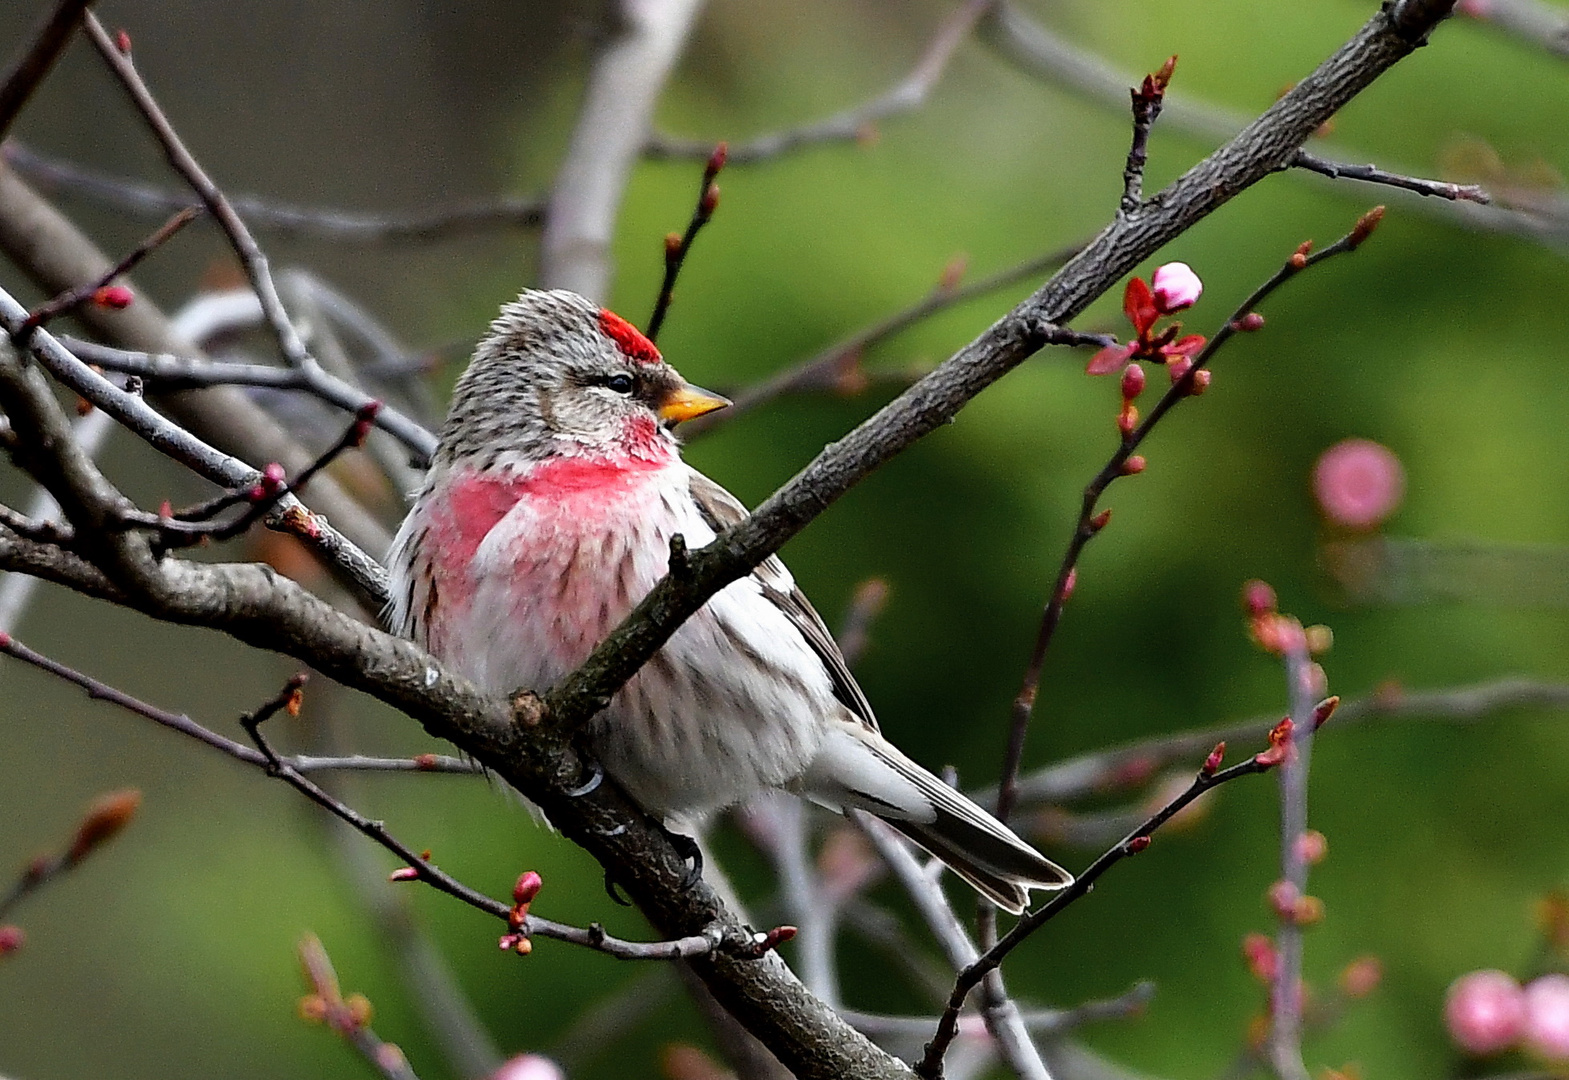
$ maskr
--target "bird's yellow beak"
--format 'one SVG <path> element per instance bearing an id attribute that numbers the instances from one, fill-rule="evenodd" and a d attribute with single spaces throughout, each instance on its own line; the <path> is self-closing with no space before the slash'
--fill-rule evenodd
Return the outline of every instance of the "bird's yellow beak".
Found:
<path id="1" fill-rule="evenodd" d="M 730 400 L 689 384 L 685 384 L 664 397 L 658 409 L 658 416 L 667 423 L 677 423 L 695 418 L 728 406 L 732 404 Z"/>

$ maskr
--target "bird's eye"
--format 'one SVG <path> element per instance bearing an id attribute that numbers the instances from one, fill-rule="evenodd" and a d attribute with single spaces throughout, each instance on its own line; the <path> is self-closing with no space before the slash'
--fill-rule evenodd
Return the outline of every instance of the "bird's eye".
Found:
<path id="1" fill-rule="evenodd" d="M 632 393 L 634 386 L 634 382 L 631 376 L 624 374 L 611 375 L 604 384 L 614 392 L 627 395 Z"/>

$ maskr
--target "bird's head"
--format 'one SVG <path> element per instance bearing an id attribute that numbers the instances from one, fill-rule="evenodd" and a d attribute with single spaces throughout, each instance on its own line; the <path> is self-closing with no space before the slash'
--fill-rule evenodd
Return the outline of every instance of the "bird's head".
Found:
<path id="1" fill-rule="evenodd" d="M 529 461 L 570 453 L 600 457 L 668 455 L 675 449 L 671 426 L 730 404 L 726 399 L 688 384 L 642 333 L 621 317 L 572 292 L 559 291 L 526 291 L 501 310 L 456 385 L 441 441 L 441 455 L 449 462 L 477 457 L 487 463 L 507 457 Z"/>

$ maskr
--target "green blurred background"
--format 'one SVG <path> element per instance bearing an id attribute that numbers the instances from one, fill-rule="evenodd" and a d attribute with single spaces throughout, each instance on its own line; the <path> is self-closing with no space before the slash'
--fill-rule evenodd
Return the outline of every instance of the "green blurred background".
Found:
<path id="1" fill-rule="evenodd" d="M 1392 535 L 1495 544 L 1569 544 L 1569 388 L 1562 376 L 1569 269 L 1560 250 L 1458 228 L 1398 202 L 1372 244 L 1295 282 L 1264 309 L 1270 325 L 1221 354 L 1209 395 L 1178 410 L 1148 444 L 1149 471 L 1112 488 L 1113 526 L 1088 549 L 1071 609 L 1049 659 L 1026 760 L 1031 767 L 1110 743 L 1286 708 L 1279 666 L 1247 644 L 1236 599 L 1245 578 L 1273 582 L 1284 609 L 1335 628 L 1331 688 L 1355 696 L 1391 679 L 1421 689 L 1514 673 L 1569 679 L 1564 610 L 1485 601 L 1361 610 L 1336 603 L 1314 561 L 1323 534 L 1307 483 L 1315 456 L 1351 434 L 1386 443 L 1404 460 L 1409 490 Z M 92 795 L 126 785 L 145 791 L 144 812 L 122 839 L 15 913 L 29 945 L 0 964 L 0 1074 L 26 1079 L 355 1076 L 367 1068 L 328 1033 L 297 1020 L 296 941 L 313 930 L 426 1080 L 449 1075 L 319 814 L 281 784 L 11 663 L 0 667 L 0 870 L 64 840 Z M 356 209 L 414 208 L 547 185 L 569 133 L 602 13 L 593 7 L 477 0 L 455 10 L 408 0 L 290 0 L 266 4 L 116 0 L 100 14 L 133 35 L 139 64 L 196 154 L 229 190 Z M 1125 116 L 1025 77 L 969 40 L 923 109 L 883 125 L 879 139 L 726 171 L 719 215 L 697 244 L 661 345 L 689 378 L 719 389 L 748 383 L 921 297 L 961 252 L 975 277 L 1095 232 L 1115 208 L 1129 129 Z M 892 590 L 859 673 L 888 733 L 917 759 L 981 786 L 995 778 L 1012 695 L 1085 483 L 1114 446 L 1115 381 L 1084 377 L 1082 357 L 1055 352 L 1030 361 L 939 431 L 858 487 L 784 551 L 798 578 L 832 623 L 858 581 L 878 574 Z M 1331 848 L 1311 882 L 1329 914 L 1307 937 L 1307 975 L 1325 984 L 1354 956 L 1382 957 L 1385 984 L 1306 1048 L 1310 1066 L 1355 1063 L 1377 1080 L 1455 1075 L 1461 1068 L 1440 1027 L 1444 986 L 1475 966 L 1529 973 L 1533 901 L 1569 881 L 1569 732 L 1561 715 L 1517 710 L 1469 727 L 1410 722 L 1331 730 L 1314 753 L 1311 816 Z M 1028 1002 L 1066 1006 L 1152 978 L 1160 990 L 1145 1016 L 1086 1029 L 1088 1044 L 1134 1069 L 1171 1078 L 1214 1077 L 1233 1061 L 1264 998 L 1237 955 L 1243 933 L 1273 928 L 1261 894 L 1277 874 L 1275 785 L 1260 779 L 1227 787 L 1202 822 L 1158 841 L 1016 954 L 1010 984 Z M 812 119 L 868 97 L 903 76 L 950 5 L 932 2 L 714 0 L 657 112 L 664 131 L 730 139 Z M 1483 139 L 1518 171 L 1569 167 L 1569 68 L 1477 24 L 1457 23 L 1338 117 L 1336 144 L 1431 175 L 1468 139 Z M 1370 2 L 1034 2 L 1040 19 L 1130 72 L 1181 54 L 1175 90 L 1252 114 L 1319 62 L 1369 16 Z M 591 1003 L 640 976 L 655 1012 L 623 1039 L 571 1064 L 579 1077 L 656 1076 L 661 1045 L 709 1038 L 692 1007 L 641 968 L 543 940 L 527 960 L 497 952 L 492 922 L 427 890 L 407 896 L 503 1050 L 554 1050 Z M 393 776 L 356 779 L 351 799 L 470 883 L 501 896 L 524 867 L 545 875 L 537 913 L 641 936 L 647 928 L 605 897 L 595 865 L 482 780 Z M 206 633 L 173 629 L 50 588 L 21 628 L 35 647 L 227 732 L 293 668 Z M 274 239 L 273 262 L 311 266 L 421 347 L 468 339 L 535 273 L 534 236 L 501 232 L 422 247 L 360 248 Z M 1152 259 L 1189 261 L 1207 285 L 1187 324 L 1207 333 L 1304 238 L 1328 243 L 1385 193 L 1275 176 Z M 692 446 L 692 461 L 753 504 L 887 397 L 883 389 L 854 398 L 798 397 L 761 410 Z M 35 148 L 170 185 L 152 143 L 80 44 L 39 94 L 16 133 Z M 663 162 L 636 170 L 618 233 L 614 307 L 642 323 L 657 290 L 662 237 L 688 217 L 698 166 Z M 872 369 L 936 363 L 1033 286 L 1024 285 L 929 320 L 866 358 Z M 333 710 L 347 745 L 374 753 L 431 749 L 410 722 L 363 699 L 317 686 L 292 741 L 304 745 L 313 711 Z M 172 308 L 224 252 L 215 234 L 197 227 L 151 260 L 138 279 Z M 844 948 L 846 998 L 857 1007 L 906 1012 L 932 1008 L 874 949 Z M 120 437 L 110 470 L 144 500 L 194 490 L 149 450 Z M 1151 189 L 1199 159 L 1208 145 L 1158 128 L 1151 147 Z M 61 202 L 112 252 L 130 246 L 145 226 L 68 197 Z M 747 895 L 762 901 L 773 884 L 735 837 L 720 840 Z M 43 4 L 30 0 L 0 9 L 0 41 L 9 55 Z M 1122 332 L 1114 296 L 1094 306 L 1079 326 Z M 1051 854 L 1077 869 L 1095 853 L 1058 847 Z"/>

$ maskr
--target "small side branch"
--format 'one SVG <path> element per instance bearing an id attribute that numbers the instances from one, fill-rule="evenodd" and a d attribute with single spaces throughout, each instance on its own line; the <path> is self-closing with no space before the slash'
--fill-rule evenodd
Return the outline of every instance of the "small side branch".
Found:
<path id="1" fill-rule="evenodd" d="M 1154 832 L 1205 792 L 1241 777 L 1265 772 L 1273 766 L 1261 754 L 1224 770 L 1217 769 L 1225 747 L 1218 745 L 1188 788 L 1094 862 L 1075 881 L 1042 907 L 1026 913 L 1000 941 L 960 973 L 935 1034 L 915 1072 L 928 1080 L 938 1080 L 942 1075 L 942 1060 L 958 1031 L 960 1013 L 969 994 L 1023 941 L 1070 905 L 1090 892 L 1101 876 L 1120 861 L 1146 849 Z"/>
<path id="2" fill-rule="evenodd" d="M 582 929 L 523 912 L 521 919 L 513 917 L 517 908 L 472 889 L 393 836 L 382 823 L 365 817 L 308 779 L 303 772 L 322 768 L 382 766 L 384 759 L 295 759 L 278 754 L 260 732 L 261 724 L 280 711 L 298 711 L 305 677 L 299 674 L 288 681 L 278 694 L 240 721 L 255 742 L 254 750 L 208 729 L 187 716 L 160 709 L 40 653 L 6 634 L 0 634 L 0 652 L 81 688 L 94 700 L 103 700 L 183 734 L 278 778 L 406 862 L 406 869 L 395 874 L 396 880 L 418 880 L 487 914 L 507 922 L 515 934 L 544 937 L 576 944 L 622 959 L 679 959 L 709 953 L 723 947 L 744 955 L 761 955 L 764 934 L 738 942 L 723 939 L 715 932 L 662 942 L 634 942 L 612 937 L 595 924 Z M 84 823 L 72 850 L 85 852 L 114 833 L 97 826 L 88 842 L 90 816 Z M 0 900 L 0 915 L 34 886 L 28 886 L 15 896 Z M 415 758 L 417 771 L 432 771 L 431 763 Z M 121 814 L 126 821 L 135 807 Z"/>
<path id="3" fill-rule="evenodd" d="M 1165 92 L 1175 69 L 1177 57 L 1173 56 L 1156 72 L 1145 76 L 1140 86 L 1131 90 L 1133 125 L 1132 139 L 1124 171 L 1124 190 L 1120 204 L 1120 212 L 1124 215 L 1132 214 L 1143 202 L 1142 188 L 1144 171 L 1147 161 L 1148 140 L 1153 126 L 1161 111 Z"/>
<path id="4" fill-rule="evenodd" d="M 763 135 L 731 146 L 731 161 L 736 164 L 751 164 L 775 158 L 800 148 L 832 142 L 864 142 L 875 133 L 877 122 L 915 109 L 924 104 L 959 44 L 967 38 L 980 18 L 996 0 L 971 0 L 945 19 L 913 69 L 897 84 L 871 100 L 816 122 L 792 129 Z M 642 149 L 645 157 L 653 159 L 702 158 L 710 152 L 713 143 L 653 134 Z"/>
<path id="5" fill-rule="evenodd" d="M 252 196 L 229 196 L 232 206 L 250 226 L 293 238 L 320 240 L 336 244 L 370 244 L 429 243 L 465 234 L 508 228 L 538 228 L 544 221 L 544 201 L 537 197 L 505 197 L 426 211 L 403 213 L 376 213 L 295 205 Z M 137 217 L 154 218 L 188 208 L 204 212 L 202 204 L 189 195 L 125 177 L 92 170 L 63 159 L 49 157 L 12 140 L 0 148 L 0 157 L 19 173 L 46 189 L 67 191 Z"/>
<path id="6" fill-rule="evenodd" d="M 1355 165 L 1328 160 L 1300 150 L 1292 163 L 1292 167 L 1303 169 L 1334 179 L 1351 179 L 1388 186 L 1422 195 L 1455 201 L 1463 201 L 1486 205 L 1492 202 L 1491 196 L 1480 186 L 1438 181 L 1409 176 L 1383 169 L 1371 164 Z"/>
<path id="7" fill-rule="evenodd" d="M 671 302 L 675 284 L 696 236 L 711 219 L 718 204 L 720 191 L 714 181 L 727 161 L 727 146 L 722 141 L 709 155 L 701 180 L 698 195 L 690 220 L 683 234 L 670 233 L 666 238 L 664 255 L 665 265 L 661 287 L 645 334 L 651 342 L 656 341 Z"/>
<path id="8" fill-rule="evenodd" d="M 41 22 L 30 46 L 0 78 L 0 141 L 4 140 L 13 123 L 39 83 L 46 77 L 73 34 L 91 0 L 59 0 L 52 11 Z"/>

